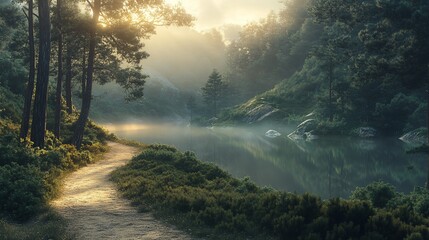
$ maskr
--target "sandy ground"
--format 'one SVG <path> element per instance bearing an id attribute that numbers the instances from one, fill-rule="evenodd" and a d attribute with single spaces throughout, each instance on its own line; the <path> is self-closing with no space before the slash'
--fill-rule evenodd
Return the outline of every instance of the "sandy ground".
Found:
<path id="1" fill-rule="evenodd" d="M 89 239 L 93 240 L 98 239 L 191 239 L 189 236 L 173 227 L 158 221 L 149 213 L 138 213 L 136 209 L 132 207 L 129 201 L 120 197 L 113 183 L 109 181 L 109 174 L 117 168 L 127 163 L 137 151 L 135 148 L 116 143 L 109 143 L 111 150 L 105 154 L 104 159 L 95 164 L 90 165 L 72 174 L 65 179 L 62 197 L 52 202 L 52 205 L 68 222 L 71 233 L 75 235 L 77 239 Z"/>

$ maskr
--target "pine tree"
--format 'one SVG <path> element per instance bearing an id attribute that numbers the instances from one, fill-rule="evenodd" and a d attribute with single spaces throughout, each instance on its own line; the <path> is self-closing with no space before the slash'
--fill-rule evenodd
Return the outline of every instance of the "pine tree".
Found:
<path id="1" fill-rule="evenodd" d="M 213 70 L 206 84 L 202 89 L 202 93 L 203 95 L 204 101 L 209 109 L 210 114 L 214 117 L 216 117 L 218 112 L 219 106 L 223 99 L 226 87 L 226 84 L 222 81 L 222 77 L 220 73 L 216 70 Z"/>

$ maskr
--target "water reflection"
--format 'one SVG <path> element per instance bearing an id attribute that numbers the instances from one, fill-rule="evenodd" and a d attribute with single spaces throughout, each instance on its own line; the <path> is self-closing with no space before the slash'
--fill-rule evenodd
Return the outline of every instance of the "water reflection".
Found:
<path id="1" fill-rule="evenodd" d="M 147 125 L 143 127 L 134 127 L 130 129 L 118 127 L 110 130 L 120 136 L 149 143 L 160 143 L 173 145 L 182 150 L 194 151 L 201 160 L 215 163 L 237 177 L 250 176 L 253 181 L 262 186 L 269 186 L 279 189 L 298 193 L 309 192 L 319 195 L 324 198 L 335 197 L 347 197 L 356 186 L 364 186 L 371 182 L 381 180 L 388 182 L 396 186 L 399 191 L 408 192 L 416 186 L 422 186 L 425 181 L 426 168 L 424 155 L 406 155 L 407 145 L 395 139 L 382 139 L 368 140 L 339 137 L 322 138 L 311 142 L 301 141 L 294 141 L 286 137 L 288 133 L 292 132 L 292 128 L 285 128 L 277 129 L 283 136 L 273 139 L 263 136 L 270 127 L 248 128 L 193 128 L 181 126 L 165 125 Z"/>

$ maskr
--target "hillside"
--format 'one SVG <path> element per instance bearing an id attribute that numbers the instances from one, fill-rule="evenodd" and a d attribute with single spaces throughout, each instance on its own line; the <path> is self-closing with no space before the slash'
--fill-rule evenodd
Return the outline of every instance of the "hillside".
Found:
<path id="1" fill-rule="evenodd" d="M 237 76 L 245 76 L 244 81 L 247 85 L 262 89 L 258 84 L 269 82 L 273 79 L 283 79 L 272 89 L 253 97 L 245 103 L 225 111 L 220 117 L 220 123 L 252 123 L 270 119 L 283 122 L 303 120 L 309 114 L 319 122 L 319 130 L 324 133 L 349 133 L 353 129 L 359 127 L 372 127 L 382 134 L 400 136 L 406 132 L 426 126 L 427 97 L 425 92 L 429 75 L 427 54 L 429 50 L 428 26 L 420 21 L 429 17 L 426 12 L 427 4 L 408 4 L 405 0 L 398 3 L 369 3 L 363 7 L 358 4 L 341 3 L 337 6 L 330 5 L 332 1 L 311 1 L 309 5 L 300 7 L 300 24 L 294 24 L 298 30 L 292 31 L 290 25 L 284 25 L 280 14 L 279 20 L 271 16 L 255 27 L 259 28 L 266 27 L 269 19 L 273 19 L 271 24 L 277 27 L 268 28 L 265 37 L 255 38 L 249 43 L 248 38 L 258 33 L 250 32 L 255 26 L 247 28 L 235 45 L 247 47 L 247 55 L 232 55 L 233 66 L 229 69 Z M 317 36 L 306 34 L 311 29 L 317 29 L 321 32 Z M 267 64 L 277 71 L 254 71 L 260 68 L 265 69 Z M 294 69 L 294 73 L 289 75 L 279 70 L 284 68 L 290 70 Z M 278 28 L 285 28 L 286 34 L 278 36 Z M 229 48 L 230 55 L 243 48 Z M 296 49 L 300 49 L 301 58 L 295 58 Z M 295 59 L 296 66 L 290 64 Z M 327 15 L 329 11 L 336 14 Z"/>

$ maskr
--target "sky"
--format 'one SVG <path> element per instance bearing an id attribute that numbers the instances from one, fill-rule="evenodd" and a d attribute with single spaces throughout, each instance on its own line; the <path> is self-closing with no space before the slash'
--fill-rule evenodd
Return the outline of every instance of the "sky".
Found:
<path id="1" fill-rule="evenodd" d="M 195 29 L 200 30 L 206 30 L 212 28 L 218 28 L 227 25 L 244 25 L 250 22 L 253 22 L 265 17 L 272 11 L 278 11 L 283 5 L 281 0 L 166 0 L 167 3 L 176 4 L 180 2 L 185 9 L 191 14 L 197 18 L 197 20 L 194 25 Z"/>
<path id="2" fill-rule="evenodd" d="M 188 13 L 192 14 L 196 19 L 193 28 L 181 27 L 162 27 L 157 29 L 157 34 L 152 36 L 150 40 L 145 41 L 146 46 L 145 49 L 151 56 L 145 60 L 143 65 L 145 72 L 151 76 L 150 81 L 159 81 L 163 83 L 168 81 L 180 89 L 190 89 L 198 91 L 203 85 L 210 73 L 215 69 L 221 71 L 225 71 L 225 49 L 214 42 L 209 41 L 205 35 L 212 29 L 217 29 L 222 35 L 221 43 L 228 44 L 238 38 L 242 26 L 248 23 L 258 21 L 266 16 L 272 11 L 278 12 L 284 6 L 281 0 L 164 0 L 170 4 L 174 4 L 181 3 Z"/>

